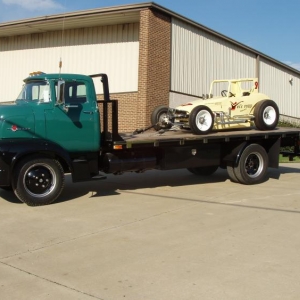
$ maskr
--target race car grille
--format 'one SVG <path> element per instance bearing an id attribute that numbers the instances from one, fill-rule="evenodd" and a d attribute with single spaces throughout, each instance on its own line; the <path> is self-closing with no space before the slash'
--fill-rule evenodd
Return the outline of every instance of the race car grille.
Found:
<path id="1" fill-rule="evenodd" d="M 188 118 L 189 114 L 189 113 L 185 111 L 176 110 L 175 109 L 173 113 L 176 119 L 177 118 Z"/>

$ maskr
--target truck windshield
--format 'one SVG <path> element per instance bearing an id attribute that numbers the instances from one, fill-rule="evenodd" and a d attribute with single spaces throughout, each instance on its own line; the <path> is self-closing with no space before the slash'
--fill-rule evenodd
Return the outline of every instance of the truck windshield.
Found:
<path id="1" fill-rule="evenodd" d="M 50 87 L 47 81 L 31 81 L 25 83 L 19 95 L 16 100 L 34 101 L 41 102 L 49 102 L 50 100 Z"/>

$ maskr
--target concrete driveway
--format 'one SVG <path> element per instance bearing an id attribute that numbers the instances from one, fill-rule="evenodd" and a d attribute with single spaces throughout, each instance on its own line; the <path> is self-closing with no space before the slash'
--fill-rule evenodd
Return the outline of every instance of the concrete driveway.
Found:
<path id="1" fill-rule="evenodd" d="M 282 164 L 279 169 L 269 169 L 269 179 L 264 183 L 253 186 L 246 186 L 230 182 L 225 170 L 220 170 L 209 178 L 199 178 L 185 170 L 167 171 L 150 171 L 143 174 L 127 174 L 120 176 L 109 176 L 107 180 L 76 184 L 72 184 L 68 176 L 66 188 L 59 202 L 49 206 L 32 208 L 20 203 L 11 193 L 0 190 L 0 299 L 39 299 L 61 299 L 146 300 L 253 299 L 300 299 L 300 164 Z"/>

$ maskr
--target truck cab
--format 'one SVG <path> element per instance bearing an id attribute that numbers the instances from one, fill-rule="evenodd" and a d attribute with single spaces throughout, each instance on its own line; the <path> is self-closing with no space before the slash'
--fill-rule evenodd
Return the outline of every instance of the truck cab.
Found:
<path id="1" fill-rule="evenodd" d="M 14 104 L 1 107 L 1 125 L 0 138 L 4 139 L 19 138 L 43 139 L 58 144 L 68 152 L 89 151 L 97 151 L 100 147 L 100 132 L 99 111 L 93 81 L 89 76 L 69 74 L 45 74 L 41 72 L 32 73 L 25 81 L 21 91 Z"/>

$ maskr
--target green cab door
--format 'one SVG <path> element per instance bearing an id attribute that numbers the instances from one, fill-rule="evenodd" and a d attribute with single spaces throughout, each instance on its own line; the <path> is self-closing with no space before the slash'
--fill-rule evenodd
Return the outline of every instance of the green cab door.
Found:
<path id="1" fill-rule="evenodd" d="M 64 99 L 63 103 L 53 105 L 51 110 L 45 110 L 46 125 L 46 138 L 60 145 L 70 152 L 90 152 L 97 151 L 100 146 L 100 133 L 99 112 L 95 97 L 89 87 L 90 82 L 86 82 L 85 80 L 74 80 L 70 81 L 65 81 L 64 84 L 63 95 Z M 55 89 L 57 92 L 57 81 L 55 84 Z"/>

